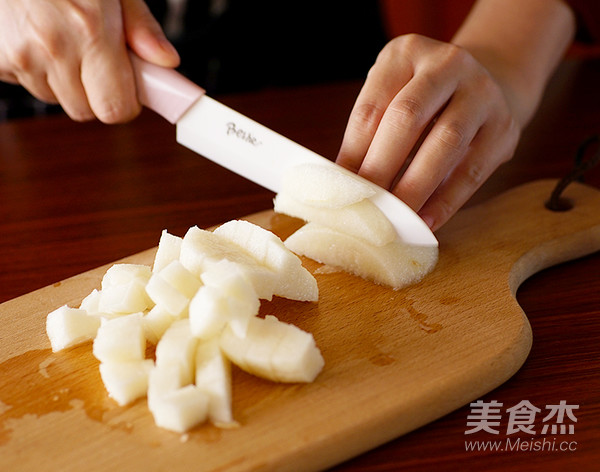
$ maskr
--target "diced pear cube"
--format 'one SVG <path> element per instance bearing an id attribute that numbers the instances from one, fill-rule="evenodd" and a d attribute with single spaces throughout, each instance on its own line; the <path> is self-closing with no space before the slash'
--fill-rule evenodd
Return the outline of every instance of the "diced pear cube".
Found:
<path id="1" fill-rule="evenodd" d="M 152 409 L 152 404 L 155 400 L 163 397 L 168 393 L 179 389 L 187 384 L 182 383 L 182 379 L 186 376 L 182 374 L 182 366 L 176 362 L 164 362 L 160 365 L 156 365 L 150 370 L 148 378 L 148 387 L 147 394 L 149 407 Z"/>
<path id="2" fill-rule="evenodd" d="M 278 274 L 273 292 L 274 295 L 290 299 L 306 301 L 316 301 L 318 297 L 318 288 L 316 280 L 302 265 L 300 258 L 288 249 L 277 235 L 259 226 L 244 220 L 234 220 L 227 222 L 215 229 L 214 233 L 225 238 L 241 247 L 255 258 L 258 263 Z"/>
<path id="3" fill-rule="evenodd" d="M 125 313 L 113 312 L 104 312 L 100 311 L 100 300 L 102 295 L 102 291 L 95 289 L 82 300 L 80 305 L 80 309 L 87 311 L 88 315 L 92 315 L 98 317 L 98 319 L 111 319 L 122 315 Z"/>
<path id="4" fill-rule="evenodd" d="M 156 425 L 165 429 L 180 433 L 183 433 L 206 420 L 209 406 L 209 395 L 194 385 L 188 385 L 178 389 L 167 393 L 163 396 L 156 397 L 149 403 L 149 407 L 154 418 Z"/>
<path id="5" fill-rule="evenodd" d="M 190 322 L 192 330 L 195 336 L 205 339 L 218 334 L 228 322 L 240 336 L 244 337 L 249 317 L 257 316 L 260 306 L 260 301 L 253 287 L 238 264 L 227 260 L 222 260 L 209 268 L 201 277 L 205 285 L 200 288 L 190 304 Z"/>
<path id="6" fill-rule="evenodd" d="M 137 399 L 145 396 L 148 388 L 148 379 L 149 373 L 154 364 L 152 360 L 146 359 L 147 360 L 123 362 L 101 362 L 99 368 L 101 377 L 108 394 L 112 398 L 121 406 L 127 405 Z"/>
<path id="7" fill-rule="evenodd" d="M 243 266 L 230 260 L 222 259 L 211 266 L 201 274 L 201 280 L 204 285 L 223 288 L 224 291 L 237 298 L 245 298 L 249 292 L 253 297 L 257 297 L 251 282 L 247 277 L 243 269 Z"/>
<path id="8" fill-rule="evenodd" d="M 174 260 L 179 260 L 182 238 L 171 234 L 167 230 L 163 230 L 160 237 L 157 250 L 153 264 L 152 271 L 157 273 Z"/>
<path id="9" fill-rule="evenodd" d="M 164 362 L 154 367 L 149 374 L 147 395 L 149 408 L 157 425 L 166 429 L 178 432 L 184 432 L 207 419 L 210 398 L 208 394 L 192 384 L 182 382 L 183 377 L 181 364 L 176 362 Z"/>
<path id="10" fill-rule="evenodd" d="M 79 308 L 84 310 L 90 314 L 99 313 L 99 307 L 100 293 L 97 289 L 93 289 L 82 301 Z"/>
<path id="11" fill-rule="evenodd" d="M 47 315 L 46 322 L 46 331 L 51 344 L 52 351 L 56 352 L 82 343 L 91 340 L 95 337 L 100 325 L 100 318 L 92 315 L 88 315 L 87 311 L 81 309 L 71 308 L 65 305 L 53 311 Z"/>
<path id="12" fill-rule="evenodd" d="M 222 292 L 219 288 L 205 285 L 199 289 L 197 293 L 190 303 L 189 308 L 189 315 L 190 325 L 192 332 L 197 338 L 206 339 L 219 334 L 229 320 L 229 304 L 227 299 L 223 296 Z"/>
<path id="13" fill-rule="evenodd" d="M 186 233 L 183 238 L 181 249 L 180 260 L 185 267 L 193 273 L 199 276 L 208 269 L 210 265 L 225 259 L 242 264 L 255 265 L 256 261 L 248 254 L 236 245 L 232 245 L 231 242 L 217 235 L 213 232 L 201 229 L 196 226 L 192 226 Z"/>
<path id="14" fill-rule="evenodd" d="M 149 279 L 151 275 L 151 270 L 149 266 L 138 264 L 119 263 L 111 266 L 106 272 L 102 280 L 102 289 L 112 286 L 119 285 L 126 285 L 133 280 L 138 280 L 143 283 L 146 283 Z"/>
<path id="15" fill-rule="evenodd" d="M 192 334 L 189 319 L 181 319 L 173 322 L 163 335 L 157 344 L 155 354 L 157 366 L 177 364 L 181 366 L 181 385 L 186 385 L 192 383 L 194 378 L 194 368 L 196 349 L 199 340 Z"/>
<path id="16" fill-rule="evenodd" d="M 195 294 L 202 284 L 199 278 L 194 275 L 183 266 L 180 261 L 176 260 L 170 263 L 161 270 L 159 272 L 160 276 L 167 282 L 188 298 L 191 299 Z"/>
<path id="17" fill-rule="evenodd" d="M 155 273 L 150 279 L 145 289 L 149 297 L 155 304 L 160 306 L 167 311 L 173 316 L 176 317 L 184 316 L 189 304 L 190 299 L 179 291 L 169 283 L 161 277 L 160 273 Z"/>
<path id="18" fill-rule="evenodd" d="M 173 315 L 161 306 L 155 305 L 152 309 L 145 314 L 143 318 L 143 326 L 146 339 L 155 346 L 169 327 L 176 319 Z"/>
<path id="19" fill-rule="evenodd" d="M 117 362 L 140 361 L 145 358 L 145 349 L 146 343 L 143 326 L 143 317 L 142 313 L 136 313 L 108 320 L 103 320 L 97 332 L 93 345 L 93 354 L 101 362 Z"/>
<path id="20" fill-rule="evenodd" d="M 155 272 L 146 286 L 146 291 L 154 303 L 161 306 L 168 311 L 174 316 L 178 317 L 187 316 L 187 310 L 190 299 L 195 295 L 201 285 L 200 279 L 187 270 L 177 259 L 168 264 L 158 272 Z"/>
<path id="21" fill-rule="evenodd" d="M 108 285 L 101 290 L 98 305 L 99 312 L 110 314 L 129 314 L 144 311 L 152 307 L 154 303 L 149 297 L 146 292 L 146 282 L 140 279 L 134 278 L 122 284 L 112 284 Z"/>
<path id="22" fill-rule="evenodd" d="M 208 394 L 209 398 L 209 403 L 208 416 L 212 423 L 216 425 L 229 425 L 234 423 L 232 413 L 231 370 L 230 362 L 223 354 L 220 348 L 218 338 L 213 338 L 199 344 L 196 353 L 196 368 L 195 383 L 198 388 Z"/>

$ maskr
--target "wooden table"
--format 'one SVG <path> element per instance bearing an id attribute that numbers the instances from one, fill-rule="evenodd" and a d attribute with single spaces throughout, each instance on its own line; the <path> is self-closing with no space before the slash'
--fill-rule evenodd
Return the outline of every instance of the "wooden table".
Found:
<path id="1" fill-rule="evenodd" d="M 0 123 L 0 303 L 61 280 L 156 245 L 162 228 L 181 235 L 191 225 L 206 227 L 272 207 L 272 194 L 175 144 L 172 126 L 148 111 L 128 125 L 108 126 L 97 123 L 76 124 L 62 116 Z M 600 454 L 600 253 L 546 270 L 523 283 L 517 296 L 531 322 L 534 335 L 533 349 L 523 368 L 510 380 L 481 400 L 502 402 L 505 409 L 525 400 L 542 409 L 562 401 L 578 406 L 574 434 L 565 436 L 567 451 L 554 450 L 528 451 L 466 451 L 465 441 L 501 441 L 504 446 L 508 435 L 482 432 L 466 436 L 468 416 L 472 411 L 468 405 L 433 423 L 341 465 L 334 470 L 480 470 L 597 470 Z M 520 183 L 545 177 L 560 178 L 568 172 L 579 143 L 600 129 L 600 61 L 564 63 L 551 84 L 538 116 L 525 132 L 515 158 L 499 170 L 472 199 L 471 206 Z M 325 156 L 335 157 L 350 109 L 361 85 L 357 83 L 342 83 L 305 88 L 273 90 L 219 98 L 227 104 Z M 600 188 L 600 168 L 587 175 L 586 182 Z"/>

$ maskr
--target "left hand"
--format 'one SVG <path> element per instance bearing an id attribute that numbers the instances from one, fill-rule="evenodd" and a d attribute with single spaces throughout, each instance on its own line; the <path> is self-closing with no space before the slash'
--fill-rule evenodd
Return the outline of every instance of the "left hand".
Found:
<path id="1" fill-rule="evenodd" d="M 388 189 L 416 211 L 434 231 L 443 225 L 471 196 L 498 166 L 512 157 L 520 135 L 520 125 L 510 109 L 507 93 L 487 69 L 462 47 L 417 35 L 405 35 L 392 40 L 381 52 L 369 73 L 352 111 L 337 159 L 337 163 Z"/>

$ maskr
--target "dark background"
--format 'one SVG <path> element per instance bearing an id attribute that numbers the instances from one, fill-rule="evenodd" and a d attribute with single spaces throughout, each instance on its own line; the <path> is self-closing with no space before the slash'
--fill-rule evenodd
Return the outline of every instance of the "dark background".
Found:
<path id="1" fill-rule="evenodd" d="M 211 12 L 210 2 L 206 0 L 189 0 L 180 36 L 170 38 L 181 55 L 182 61 L 180 71 L 213 95 L 248 91 L 266 87 L 284 87 L 364 77 L 386 40 L 379 2 L 318 1 L 312 0 L 297 2 L 263 0 L 259 1 L 233 0 L 226 1 L 227 8 L 221 13 Z M 0 120 L 5 119 L 61 112 L 60 107 L 46 105 L 34 99 L 21 87 L 0 82 Z M 156 18 L 163 23 L 166 11 L 166 0 L 146 0 Z"/>

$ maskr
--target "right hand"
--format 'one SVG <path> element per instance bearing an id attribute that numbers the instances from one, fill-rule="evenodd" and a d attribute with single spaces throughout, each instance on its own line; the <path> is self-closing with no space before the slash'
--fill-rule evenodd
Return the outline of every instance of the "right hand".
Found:
<path id="1" fill-rule="evenodd" d="M 96 118 L 105 123 L 117 123 L 131 120 L 140 112 L 141 106 L 137 98 L 134 76 L 127 52 L 128 48 L 148 62 L 167 67 L 177 67 L 180 58 L 143 0 L 13 0 L 0 0 L 0 80 L 21 85 L 41 101 L 60 104 L 66 113 L 75 121 L 87 121 Z"/>

